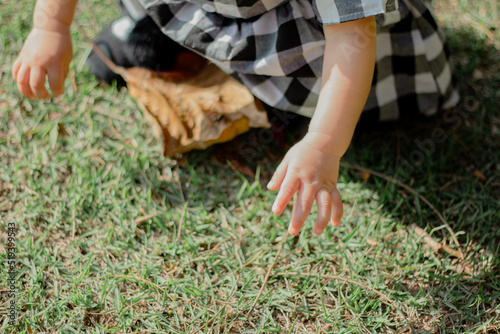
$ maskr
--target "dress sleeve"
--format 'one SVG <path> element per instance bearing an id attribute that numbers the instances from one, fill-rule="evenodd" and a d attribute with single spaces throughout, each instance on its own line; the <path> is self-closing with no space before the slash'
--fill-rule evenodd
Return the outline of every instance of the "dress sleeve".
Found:
<path id="1" fill-rule="evenodd" d="M 388 13 L 398 9 L 398 0 L 312 0 L 314 10 L 320 24 L 325 25 L 335 24 L 360 19 L 379 14 Z"/>

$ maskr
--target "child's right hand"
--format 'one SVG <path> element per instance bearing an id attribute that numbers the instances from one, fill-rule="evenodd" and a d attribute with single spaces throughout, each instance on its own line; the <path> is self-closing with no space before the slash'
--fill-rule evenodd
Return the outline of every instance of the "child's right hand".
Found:
<path id="1" fill-rule="evenodd" d="M 12 75 L 17 84 L 19 91 L 25 96 L 31 99 L 49 99 L 50 95 L 45 87 L 45 81 L 47 76 L 53 97 L 64 93 L 64 81 L 67 75 L 70 62 L 72 58 L 72 43 L 69 29 L 58 31 L 51 31 L 40 29 L 35 27 L 30 33 L 21 51 L 19 56 L 15 61 L 12 68 Z"/>

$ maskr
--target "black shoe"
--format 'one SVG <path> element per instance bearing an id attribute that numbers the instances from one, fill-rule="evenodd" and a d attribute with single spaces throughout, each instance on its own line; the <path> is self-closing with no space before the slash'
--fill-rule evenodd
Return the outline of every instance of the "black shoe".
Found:
<path id="1" fill-rule="evenodd" d="M 162 71 L 170 70 L 174 68 L 178 53 L 187 50 L 164 35 L 152 19 L 147 15 L 137 22 L 126 16 L 114 22 L 109 26 L 98 36 L 94 42 L 107 57 L 117 65 L 127 68 L 130 67 L 143 67 L 151 70 Z M 122 77 L 111 70 L 92 49 L 87 61 L 90 71 L 93 74 L 99 79 L 110 84 L 115 81 L 120 86 L 127 85 Z"/>

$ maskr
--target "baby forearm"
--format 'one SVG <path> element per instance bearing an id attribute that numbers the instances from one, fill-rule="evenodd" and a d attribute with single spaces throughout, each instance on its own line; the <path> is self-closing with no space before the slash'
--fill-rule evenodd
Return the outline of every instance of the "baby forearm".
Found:
<path id="1" fill-rule="evenodd" d="M 69 32 L 69 27 L 72 23 L 77 0 L 38 0 L 36 4 L 33 19 L 35 29 L 36 28 L 48 31 L 61 32 Z"/>
<path id="2" fill-rule="evenodd" d="M 309 133 L 320 135 L 320 142 L 324 142 L 324 149 L 338 156 L 342 156 L 348 148 L 356 125 L 369 93 L 373 75 L 375 61 L 376 43 L 376 34 L 375 19 L 371 17 L 365 19 L 324 27 L 326 43 L 323 67 L 323 76 L 322 87 L 317 107 L 309 128 Z"/>

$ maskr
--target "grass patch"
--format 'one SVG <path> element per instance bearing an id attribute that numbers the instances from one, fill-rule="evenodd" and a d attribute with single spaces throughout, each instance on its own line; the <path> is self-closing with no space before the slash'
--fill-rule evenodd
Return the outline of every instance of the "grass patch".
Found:
<path id="1" fill-rule="evenodd" d="M 392 123 L 359 128 L 344 160 L 393 176 L 425 197 L 442 213 L 456 234 L 466 258 L 462 261 L 442 252 L 434 252 L 410 226 L 415 224 L 423 228 L 437 241 L 455 248 L 452 237 L 432 210 L 416 196 L 393 183 L 372 175 L 366 179 L 354 169 L 340 168 L 340 186 L 346 207 L 342 225 L 316 238 L 312 232 L 313 214 L 298 238 L 288 238 L 255 310 L 246 317 L 281 243 L 290 217 L 290 209 L 278 218 L 269 212 L 274 196 L 263 187 L 286 150 L 275 143 L 265 146 L 253 140 L 259 136 L 255 131 L 238 138 L 239 142 L 253 143 L 254 157 L 238 157 L 240 163 L 251 168 L 256 177 L 245 176 L 220 152 L 234 150 L 238 142 L 217 146 L 202 152 L 193 152 L 176 161 L 163 158 L 161 145 L 152 138 L 150 127 L 126 92 L 98 84 L 83 65 L 90 47 L 74 28 L 74 59 L 65 94 L 51 103 L 22 99 L 10 77 L 10 68 L 30 28 L 32 4 L 8 0 L 0 4 L 0 162 L 0 229 L 3 240 L 0 267 L 0 327 L 4 333 L 195 333 L 277 332 L 282 333 L 397 333 L 410 332 L 409 323 L 420 333 L 494 333 L 500 330 L 499 222 L 500 218 L 500 88 L 498 14 L 494 1 L 443 1 L 436 6 L 452 52 L 462 103 L 450 114 L 442 114 L 425 121 Z M 113 1 L 80 3 L 76 21 L 93 37 L 118 14 Z M 8 326 L 7 244 L 8 223 L 15 223 L 18 267 L 16 301 L 18 309 L 17 326 Z M 417 146 L 440 128 L 447 138 L 429 151 Z M 405 161 L 418 149 L 425 153 L 422 163 L 405 170 Z"/>

